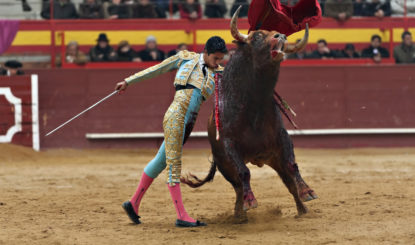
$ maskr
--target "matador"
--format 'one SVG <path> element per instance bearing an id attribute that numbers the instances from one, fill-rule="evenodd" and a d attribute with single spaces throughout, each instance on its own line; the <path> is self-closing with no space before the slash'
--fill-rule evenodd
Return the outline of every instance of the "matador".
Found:
<path id="1" fill-rule="evenodd" d="M 187 137 L 191 132 L 199 110 L 202 103 L 210 97 L 215 89 L 215 77 L 216 73 L 221 73 L 224 69 L 218 64 L 223 60 L 224 56 L 227 52 L 226 44 L 222 38 L 217 36 L 213 36 L 206 43 L 203 53 L 197 53 L 186 51 L 182 51 L 158 64 L 132 75 L 116 85 L 116 90 L 123 91 L 130 85 L 144 80 L 152 78 L 175 69 L 178 70 L 174 80 L 174 84 L 176 91 L 173 101 L 165 113 L 163 122 L 164 140 L 155 157 L 149 162 L 145 168 L 135 193 L 130 200 L 123 203 L 122 206 L 131 220 L 136 224 L 140 224 L 139 207 L 143 196 L 155 178 L 166 168 L 167 174 L 167 185 L 171 195 L 177 214 L 177 219 L 175 225 L 179 227 L 188 227 L 205 226 L 206 224 L 190 217 L 185 210 L 182 200 L 180 187 L 182 146 Z"/>

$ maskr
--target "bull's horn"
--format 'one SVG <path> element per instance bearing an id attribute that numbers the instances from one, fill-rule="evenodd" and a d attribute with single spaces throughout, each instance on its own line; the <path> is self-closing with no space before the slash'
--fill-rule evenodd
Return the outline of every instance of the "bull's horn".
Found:
<path id="1" fill-rule="evenodd" d="M 238 41 L 245 42 L 247 42 L 248 38 L 248 35 L 242 34 L 239 31 L 237 27 L 237 22 L 239 13 L 242 7 L 242 5 L 240 5 L 238 9 L 235 12 L 231 20 L 230 26 L 231 30 L 231 33 L 234 38 Z"/>
<path id="2" fill-rule="evenodd" d="M 284 50 L 285 53 L 291 53 L 298 52 L 304 49 L 308 41 L 309 34 L 309 30 L 308 23 L 306 23 L 306 26 L 305 33 L 302 39 L 297 43 L 293 45 L 286 45 L 286 47 Z"/>

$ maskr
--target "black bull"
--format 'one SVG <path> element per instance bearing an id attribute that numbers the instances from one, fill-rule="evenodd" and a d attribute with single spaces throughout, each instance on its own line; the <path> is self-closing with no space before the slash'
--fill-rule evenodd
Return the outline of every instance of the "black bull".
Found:
<path id="1" fill-rule="evenodd" d="M 243 37 L 243 41 L 237 35 L 238 47 L 225 68 L 221 82 L 218 84 L 219 90 L 220 139 L 216 140 L 215 113 L 209 118 L 208 133 L 213 156 L 213 160 L 209 174 L 205 179 L 200 180 L 195 176 L 191 175 L 186 178 L 182 178 L 182 182 L 194 187 L 198 187 L 213 179 L 217 168 L 232 185 L 236 193 L 235 217 L 241 220 L 246 220 L 246 210 L 257 207 L 257 202 L 251 189 L 250 182 L 250 172 L 246 164 L 249 162 L 260 167 L 266 164 L 276 171 L 294 198 L 299 214 L 305 214 L 307 210 L 303 202 L 318 198 L 314 192 L 301 177 L 295 158 L 292 141 L 285 128 L 281 117 L 280 110 L 277 106 L 273 96 L 273 90 L 276 84 L 279 72 L 280 63 L 283 59 L 283 51 L 287 50 L 285 36 L 275 32 L 257 31 Z"/>

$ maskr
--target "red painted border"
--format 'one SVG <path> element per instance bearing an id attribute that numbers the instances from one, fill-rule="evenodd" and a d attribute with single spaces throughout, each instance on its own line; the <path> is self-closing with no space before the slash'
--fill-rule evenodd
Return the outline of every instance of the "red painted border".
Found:
<path id="1" fill-rule="evenodd" d="M 139 19 L 117 20 L 111 20 L 103 19 L 101 20 L 21 20 L 19 28 L 21 30 L 51 30 L 53 24 L 56 31 L 57 30 L 104 30 L 152 30 L 156 29 L 173 30 L 190 30 L 195 29 L 199 30 L 210 29 L 229 29 L 229 19 L 203 19 L 196 21 L 192 21 L 180 19 Z M 344 23 L 339 22 L 331 18 L 323 18 L 323 21 L 315 29 L 352 28 L 407 28 L 415 26 L 415 18 L 406 18 L 390 17 L 380 20 L 376 18 L 361 18 L 355 17 Z M 242 29 L 248 29 L 249 26 L 246 18 L 241 18 L 238 23 L 238 27 Z"/>
<path id="2" fill-rule="evenodd" d="M 371 59 L 337 59 L 333 60 L 311 59 L 304 60 L 287 60 L 282 63 L 282 66 L 286 67 L 295 66 L 318 66 L 322 65 L 326 66 L 365 65 L 374 65 L 381 66 L 390 65 L 395 63 L 393 59 L 383 59 L 381 64 L 377 64 Z M 62 68 L 74 69 L 74 68 L 97 69 L 120 69 L 129 68 L 144 69 L 159 63 L 157 62 L 99 62 L 95 63 L 88 63 L 82 66 L 71 64 L 65 63 Z"/>

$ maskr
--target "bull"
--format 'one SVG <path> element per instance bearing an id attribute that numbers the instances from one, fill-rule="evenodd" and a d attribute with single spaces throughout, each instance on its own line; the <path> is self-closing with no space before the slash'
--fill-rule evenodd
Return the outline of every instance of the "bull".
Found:
<path id="1" fill-rule="evenodd" d="M 246 211 L 258 205 L 250 185 L 250 172 L 246 164 L 249 163 L 262 167 L 265 163 L 276 171 L 294 198 L 299 216 L 306 213 L 307 209 L 303 202 L 318 198 L 315 192 L 305 183 L 300 174 L 295 158 L 292 141 L 284 126 L 280 111 L 274 98 L 274 91 L 279 73 L 280 64 L 284 59 L 285 54 L 301 51 L 306 45 L 308 40 L 308 24 L 306 27 L 305 34 L 301 41 L 296 44 L 288 44 L 285 35 L 274 31 L 257 30 L 245 35 L 239 32 L 237 26 L 237 18 L 240 8 L 235 13 L 231 21 L 231 33 L 236 40 L 237 48 L 225 68 L 221 82 L 217 84 L 219 91 L 219 111 L 220 127 L 218 132 L 215 122 L 217 114 L 213 113 L 209 120 L 208 127 L 208 135 L 211 146 L 213 161 L 208 175 L 202 180 L 191 174 L 182 178 L 182 182 L 192 187 L 198 187 L 213 179 L 217 168 L 221 172 L 225 179 L 231 183 L 236 192 L 235 217 L 240 221 L 247 221 Z"/>

